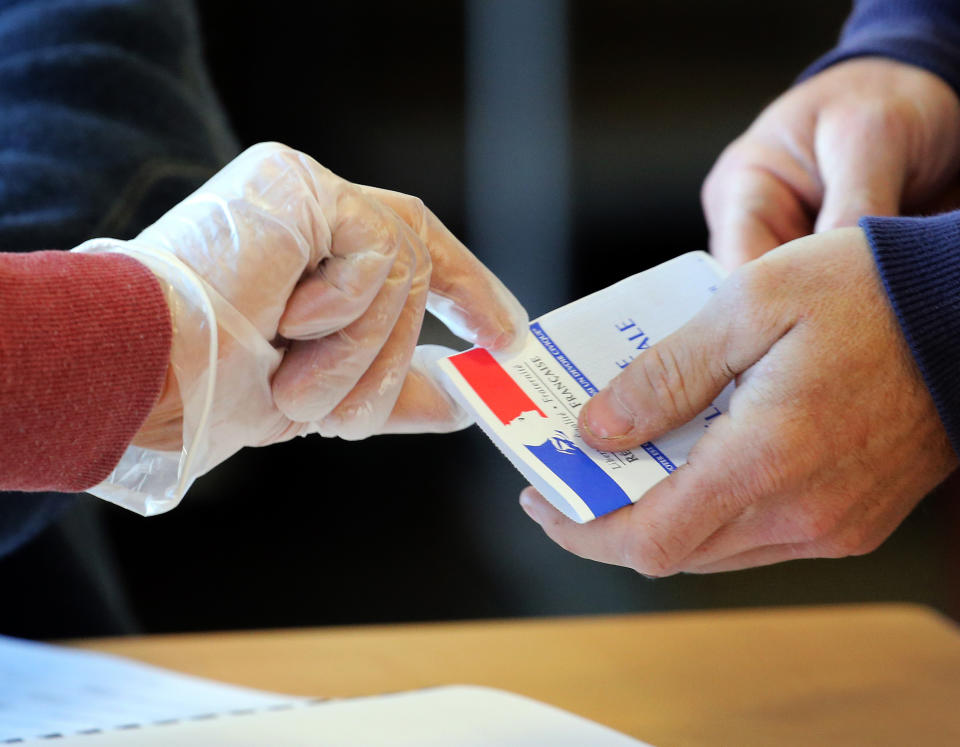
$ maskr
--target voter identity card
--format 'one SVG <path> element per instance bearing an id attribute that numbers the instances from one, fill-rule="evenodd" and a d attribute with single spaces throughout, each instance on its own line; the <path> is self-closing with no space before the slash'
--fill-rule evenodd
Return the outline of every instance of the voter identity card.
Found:
<path id="1" fill-rule="evenodd" d="M 688 321 L 715 292 L 725 273 L 705 252 L 692 251 L 544 315 L 530 324 L 530 333 L 523 349 L 516 354 L 493 354 L 479 347 L 440 360 L 440 369 L 449 380 L 451 391 L 476 418 L 482 429 L 521 472 L 558 510 L 577 522 L 585 522 L 637 501 L 648 489 L 684 464 L 692 447 L 716 417 L 727 411 L 732 384 L 700 415 L 678 429 L 630 451 L 598 452 L 582 442 L 576 420 L 583 405 L 635 358 Z"/>

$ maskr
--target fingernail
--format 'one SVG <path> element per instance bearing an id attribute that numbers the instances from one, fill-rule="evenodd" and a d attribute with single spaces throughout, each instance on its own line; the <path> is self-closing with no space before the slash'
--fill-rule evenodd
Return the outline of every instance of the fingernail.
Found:
<path id="1" fill-rule="evenodd" d="M 489 344 L 485 346 L 490 350 L 497 352 L 509 352 L 515 341 L 515 336 L 512 331 L 503 330 L 497 334 L 495 338 Z"/>
<path id="2" fill-rule="evenodd" d="M 634 419 L 633 414 L 626 410 L 610 389 L 605 389 L 589 400 L 585 406 L 584 417 L 584 425 L 595 437 L 609 439 L 625 436 L 634 428 Z"/>

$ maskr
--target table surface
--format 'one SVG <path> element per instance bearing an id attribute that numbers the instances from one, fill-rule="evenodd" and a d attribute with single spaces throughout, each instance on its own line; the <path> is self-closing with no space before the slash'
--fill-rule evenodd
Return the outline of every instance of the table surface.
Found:
<path id="1" fill-rule="evenodd" d="M 657 745 L 941 745 L 960 745 L 960 630 L 935 612 L 914 605 L 865 605 L 473 622 L 168 635 L 75 641 L 71 645 L 126 656 L 183 672 L 263 689 L 315 696 L 354 696 L 456 683 L 486 685 L 520 693 L 593 719 Z"/>

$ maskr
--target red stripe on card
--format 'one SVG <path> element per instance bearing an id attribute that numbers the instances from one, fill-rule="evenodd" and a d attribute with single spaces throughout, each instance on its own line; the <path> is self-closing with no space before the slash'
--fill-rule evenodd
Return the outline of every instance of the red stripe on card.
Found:
<path id="1" fill-rule="evenodd" d="M 535 411 L 546 417 L 540 409 L 497 362 L 488 351 L 482 348 L 476 348 L 448 358 L 471 387 L 504 425 L 508 424 L 524 412 Z"/>

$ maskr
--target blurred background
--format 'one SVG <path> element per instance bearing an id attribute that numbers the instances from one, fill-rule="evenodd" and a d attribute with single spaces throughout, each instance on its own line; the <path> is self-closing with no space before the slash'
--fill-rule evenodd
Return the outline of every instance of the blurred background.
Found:
<path id="1" fill-rule="evenodd" d="M 276 139 L 307 152 L 347 179 L 416 194 L 506 282 L 534 316 L 684 251 L 706 248 L 706 231 L 699 207 L 699 185 L 722 149 L 835 38 L 850 5 L 834 0 L 808 0 L 802 6 L 746 0 L 669 2 L 665 0 L 420 0 L 410 3 L 255 4 L 207 1 L 199 5 L 211 74 L 241 145 Z M 49 564 L 49 595 L 59 582 L 82 596 L 69 603 L 109 610 L 109 623 L 87 627 L 67 611 L 44 626 L 20 629 L 8 615 L 5 632 L 42 636 L 124 631 L 145 632 L 909 599 L 957 614 L 958 519 L 949 487 L 928 498 L 881 549 L 866 557 L 832 561 L 805 561 L 738 573 L 652 580 L 568 555 L 548 541 L 516 504 L 524 482 L 476 428 L 450 436 L 380 437 L 358 444 L 315 437 L 240 454 L 201 480 L 175 512 L 146 520 L 89 498 L 40 539 L 0 564 L 0 577 L 25 599 L 40 592 L 12 581 Z M 69 563 L 48 561 L 51 543 L 71 547 Z M 450 335 L 430 324 L 424 338 L 451 343 Z"/>

